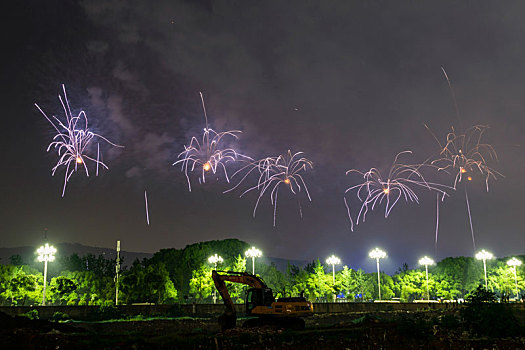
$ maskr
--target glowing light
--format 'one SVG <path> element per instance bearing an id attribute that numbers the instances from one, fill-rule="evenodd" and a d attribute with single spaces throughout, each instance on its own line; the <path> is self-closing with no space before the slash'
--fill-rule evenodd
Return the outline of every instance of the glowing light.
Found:
<path id="1" fill-rule="evenodd" d="M 386 252 L 378 248 L 376 248 L 369 252 L 369 257 L 373 259 L 381 259 L 387 257 Z"/>
<path id="2" fill-rule="evenodd" d="M 245 252 L 245 256 L 250 258 L 257 257 L 257 258 L 262 256 L 262 251 L 254 247 L 252 247 Z"/>
<path id="3" fill-rule="evenodd" d="M 213 255 L 208 258 L 208 262 L 215 265 L 215 269 L 218 263 L 219 264 L 223 262 L 223 258 L 217 254 Z"/>
<path id="4" fill-rule="evenodd" d="M 426 278 L 426 284 L 427 296 L 427 300 L 429 300 L 429 293 L 428 274 L 428 266 L 430 265 L 434 265 L 434 260 L 426 256 L 425 256 L 419 260 L 419 264 L 425 266 Z"/>
<path id="5" fill-rule="evenodd" d="M 376 260 L 377 271 L 378 287 L 379 300 L 381 300 L 381 287 L 380 272 L 379 263 L 380 259 L 385 258 L 387 253 L 378 248 L 376 248 L 369 252 L 369 257 Z"/>
<path id="6" fill-rule="evenodd" d="M 434 260 L 426 256 L 419 260 L 419 264 L 422 265 L 426 266 L 430 265 L 434 265 Z"/>
<path id="7" fill-rule="evenodd" d="M 515 278 L 515 290 L 516 300 L 519 300 L 519 292 L 517 280 L 517 267 L 522 265 L 522 261 L 514 257 L 507 261 L 507 265 L 511 266 L 513 270 Z"/>
<path id="8" fill-rule="evenodd" d="M 485 285 L 485 289 L 488 289 L 487 278 L 486 264 L 486 260 L 494 259 L 493 258 L 493 254 L 483 249 L 482 251 L 478 252 L 475 256 L 477 260 L 481 260 L 483 261 L 484 271 Z"/>
<path id="9" fill-rule="evenodd" d="M 255 275 L 255 269 L 254 271 L 255 263 L 255 258 L 258 258 L 262 256 L 262 251 L 254 247 L 252 247 L 245 252 L 245 256 L 249 258 L 252 258 L 252 274 Z"/>
<path id="10" fill-rule="evenodd" d="M 470 176 L 468 176 L 467 179 L 468 181 L 472 181 L 472 177 Z"/>
<path id="11" fill-rule="evenodd" d="M 292 194 L 297 195 L 303 189 L 309 201 L 312 201 L 302 174 L 309 168 L 313 169 L 313 162 L 302 156 L 303 152 L 298 152 L 293 154 L 289 149 L 287 154 L 281 155 L 277 157 L 269 157 L 253 162 L 242 168 L 233 174 L 232 178 L 237 175 L 244 174 L 238 184 L 224 193 L 233 191 L 246 181 L 250 174 L 258 172 L 258 180 L 257 184 L 245 190 L 240 196 L 241 197 L 247 193 L 253 191 L 258 191 L 259 193 L 253 212 L 254 218 L 261 199 L 267 191 L 270 192 L 270 201 L 274 208 L 273 215 L 273 225 L 276 226 L 276 215 L 278 194 L 279 188 L 282 183 L 286 184 Z M 299 211 L 302 218 L 302 210 L 299 201 Z"/>
<path id="12" fill-rule="evenodd" d="M 199 176 L 199 183 L 206 183 L 206 178 L 205 173 L 210 171 L 215 175 L 218 169 L 222 170 L 228 183 L 229 179 L 226 165 L 237 161 L 240 159 L 252 160 L 251 158 L 238 153 L 232 148 L 225 145 L 227 139 L 238 139 L 237 135 L 242 131 L 233 130 L 222 132 L 217 132 L 208 127 L 208 120 L 206 110 L 202 93 L 200 93 L 201 100 L 205 118 L 206 125 L 200 143 L 197 137 L 192 137 L 188 146 L 184 146 L 185 150 L 178 155 L 179 159 L 171 165 L 181 164 L 181 171 L 185 174 L 187 181 L 189 190 L 191 193 L 191 184 L 189 174 L 196 169 L 198 165 L 202 165 L 202 172 Z"/>
<path id="13" fill-rule="evenodd" d="M 404 198 L 406 202 L 414 202 L 419 203 L 419 198 L 415 191 L 412 187 L 418 187 L 425 188 L 430 191 L 435 191 L 443 196 L 447 195 L 445 189 L 452 189 L 451 187 L 436 183 L 427 182 L 420 171 L 420 168 L 424 165 L 407 165 L 398 163 L 399 157 L 404 154 L 411 154 L 411 151 L 404 151 L 397 154 L 385 180 L 380 171 L 376 168 L 372 168 L 365 173 L 355 169 L 348 170 L 346 174 L 356 173 L 362 176 L 364 182 L 350 187 L 345 190 L 345 194 L 344 201 L 347 208 L 347 212 L 351 225 L 351 230 L 354 231 L 354 220 L 356 226 L 361 221 L 365 222 L 368 211 L 385 202 L 385 212 L 384 217 L 387 218 L 393 208 L 400 199 Z M 353 219 L 350 207 L 346 195 L 354 191 L 357 198 L 361 204 L 360 209 Z"/>
<path id="14" fill-rule="evenodd" d="M 39 248 L 38 248 L 36 253 L 39 254 L 37 258 L 39 262 L 44 262 L 44 279 L 43 294 L 42 305 L 45 305 L 46 299 L 47 272 L 47 263 L 55 260 L 55 256 L 53 255 L 58 251 L 52 246 L 51 246 L 47 243 Z"/>
<path id="15" fill-rule="evenodd" d="M 460 171 L 461 173 L 465 173 L 468 171 L 464 168 L 460 167 Z"/>
<path id="16" fill-rule="evenodd" d="M 53 138 L 47 149 L 48 153 L 52 147 L 56 150 L 59 157 L 58 161 L 52 169 L 52 177 L 58 169 L 63 166 L 65 167 L 65 173 L 62 197 L 64 196 L 67 184 L 73 173 L 77 171 L 80 164 L 85 171 L 87 177 L 89 172 L 85 159 L 96 163 L 97 175 L 99 165 L 109 170 L 107 165 L 99 159 L 99 149 L 97 145 L 97 155 L 96 159 L 88 154 L 90 142 L 95 138 L 99 138 L 116 147 L 122 147 L 111 142 L 104 137 L 89 130 L 88 125 L 88 120 L 85 112 L 82 109 L 77 116 L 73 116 L 69 103 L 64 85 L 62 85 L 64 96 L 59 95 L 59 99 L 61 103 L 67 120 L 63 122 L 55 116 L 48 117 L 44 111 L 35 103 L 37 108 L 53 127 L 57 133 Z"/>
<path id="17" fill-rule="evenodd" d="M 37 252 L 38 256 L 37 258 L 39 262 L 51 262 L 55 260 L 55 258 L 54 254 L 56 254 L 57 250 L 52 246 L 51 246 L 47 243 L 39 248 L 38 248 Z"/>
<path id="18" fill-rule="evenodd" d="M 507 265 L 512 266 L 510 267 L 514 267 L 521 266 L 522 265 L 522 261 L 514 257 L 507 261 Z"/>
<path id="19" fill-rule="evenodd" d="M 341 263 L 340 259 L 334 255 L 333 255 L 328 258 L 327 257 L 326 263 L 330 265 L 334 265 L 339 264 Z"/>

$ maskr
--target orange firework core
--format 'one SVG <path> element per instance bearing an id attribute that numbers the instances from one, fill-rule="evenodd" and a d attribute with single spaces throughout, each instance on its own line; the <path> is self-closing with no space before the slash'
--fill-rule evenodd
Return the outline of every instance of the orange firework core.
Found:
<path id="1" fill-rule="evenodd" d="M 78 164 L 82 164 L 83 162 L 82 158 L 79 156 L 77 156 L 76 159 L 76 163 Z"/>
<path id="2" fill-rule="evenodd" d="M 467 181 L 469 181 L 473 180 L 472 179 L 471 175 L 470 177 L 469 175 L 467 179 L 469 180 Z"/>
<path id="3" fill-rule="evenodd" d="M 209 171 L 211 167 L 209 163 L 210 162 L 206 162 L 203 166 L 203 168 L 205 171 Z"/>
<path id="4" fill-rule="evenodd" d="M 289 184 L 290 184 L 290 179 L 288 178 L 287 177 L 284 181 L 284 183 Z"/>
<path id="5" fill-rule="evenodd" d="M 383 190 L 384 194 L 389 194 L 389 188 L 384 188 Z"/>
<path id="6" fill-rule="evenodd" d="M 464 168 L 460 168 L 460 172 L 462 173 L 466 173 L 468 171 Z"/>

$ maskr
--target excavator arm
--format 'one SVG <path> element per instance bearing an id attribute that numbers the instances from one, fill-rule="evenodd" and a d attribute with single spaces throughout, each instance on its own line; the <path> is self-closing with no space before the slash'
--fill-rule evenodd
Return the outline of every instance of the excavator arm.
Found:
<path id="1" fill-rule="evenodd" d="M 226 308 L 225 313 L 219 317 L 219 323 L 223 331 L 227 329 L 234 328 L 236 323 L 236 313 L 235 306 L 232 300 L 225 283 L 226 281 L 244 284 L 254 288 L 268 288 L 262 279 L 254 275 L 244 272 L 220 271 L 212 270 L 212 276 L 215 286 L 222 298 Z M 219 272 L 223 273 L 225 274 L 219 274 Z"/>

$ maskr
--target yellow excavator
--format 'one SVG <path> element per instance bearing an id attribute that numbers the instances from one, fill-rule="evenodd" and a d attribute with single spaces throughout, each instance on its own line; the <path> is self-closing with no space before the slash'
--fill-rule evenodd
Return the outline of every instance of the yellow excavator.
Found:
<path id="1" fill-rule="evenodd" d="M 222 331 L 236 327 L 236 310 L 225 283 L 226 281 L 248 285 L 250 287 L 246 293 L 245 312 L 247 316 L 258 316 L 244 322 L 243 327 L 254 327 L 268 325 L 294 329 L 304 329 L 305 323 L 302 317 L 313 315 L 313 304 L 305 299 L 302 295 L 298 297 L 275 298 L 272 291 L 260 277 L 244 272 L 220 271 L 212 270 L 212 277 L 215 285 L 224 302 L 226 310 L 224 314 L 219 317 L 219 324 Z"/>

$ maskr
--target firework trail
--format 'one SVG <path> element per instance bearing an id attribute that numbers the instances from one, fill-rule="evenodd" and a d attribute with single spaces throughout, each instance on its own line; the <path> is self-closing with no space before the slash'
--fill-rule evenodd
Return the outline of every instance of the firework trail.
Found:
<path id="1" fill-rule="evenodd" d="M 445 189 L 453 189 L 438 183 L 428 182 L 421 173 L 421 169 L 425 164 L 411 165 L 398 163 L 398 160 L 401 155 L 413 153 L 410 151 L 404 151 L 397 154 L 386 178 L 382 176 L 381 172 L 376 168 L 372 168 L 365 173 L 355 169 L 348 170 L 346 174 L 356 173 L 362 176 L 364 182 L 350 187 L 346 189 L 344 199 L 351 225 L 351 230 L 354 231 L 354 219 L 357 226 L 360 221 L 365 222 L 368 211 L 385 202 L 385 210 L 384 217 L 387 218 L 400 199 L 404 198 L 406 202 L 414 202 L 419 204 L 419 198 L 416 192 L 412 187 L 419 187 L 428 189 L 430 191 L 435 191 L 443 196 L 448 195 Z M 346 194 L 354 192 L 361 205 L 357 215 L 353 219 L 352 216 L 350 206 L 346 198 Z"/>
<path id="2" fill-rule="evenodd" d="M 436 167 L 438 171 L 443 171 L 449 174 L 454 174 L 454 179 L 453 188 L 456 189 L 457 185 L 466 177 L 467 181 L 471 181 L 476 172 L 485 178 L 486 191 L 489 192 L 489 179 L 497 180 L 497 176 L 504 176 L 487 165 L 487 160 L 497 160 L 497 155 L 494 149 L 490 144 L 482 143 L 481 139 L 488 126 L 482 125 L 476 125 L 468 129 L 462 134 L 457 134 L 453 126 L 451 127 L 451 131 L 446 135 L 446 139 L 443 145 L 426 124 L 425 126 L 439 145 L 440 149 L 439 155 L 437 159 L 433 160 L 430 164 Z M 454 90 L 448 75 L 443 67 L 441 67 L 443 73 L 447 81 L 454 105 L 457 119 L 461 127 L 462 124 L 461 117 Z M 464 187 L 465 199 L 469 220 L 472 240 L 474 249 L 476 249 L 472 217 L 468 195 L 467 182 L 464 182 Z M 437 250 L 439 218 L 439 200 L 436 206 L 437 217 L 436 226 L 435 246 Z"/>
<path id="3" fill-rule="evenodd" d="M 104 137 L 89 130 L 88 125 L 88 120 L 85 111 L 81 110 L 77 116 L 73 116 L 67 96 L 65 86 L 66 85 L 62 85 L 64 96 L 59 95 L 59 99 L 63 108 L 66 119 L 64 123 L 55 116 L 48 117 L 44 111 L 35 103 L 35 105 L 42 114 L 49 122 L 57 132 L 52 141 L 47 148 L 48 153 L 52 147 L 56 150 L 59 157 L 58 161 L 52 169 L 52 176 L 54 176 L 56 171 L 61 167 L 65 167 L 65 173 L 62 197 L 64 197 L 67 184 L 73 173 L 79 169 L 84 169 L 86 176 L 90 176 L 86 161 L 93 161 L 96 165 L 96 174 L 98 177 L 98 169 L 99 165 L 106 169 L 110 169 L 100 158 L 101 156 L 98 142 L 96 159 L 87 154 L 90 142 L 95 138 L 99 138 L 116 147 L 125 147 L 113 143 Z"/>
<path id="4" fill-rule="evenodd" d="M 464 186 L 465 199 L 468 215 L 474 249 L 476 247 L 470 206 L 467 188 L 467 183 L 463 180 L 472 181 L 474 176 L 478 174 L 484 178 L 486 191 L 489 192 L 489 179 L 496 180 L 498 176 L 504 176 L 500 173 L 487 165 L 488 160 L 497 161 L 497 155 L 493 147 L 489 144 L 482 142 L 482 136 L 489 126 L 481 125 L 476 125 L 468 129 L 462 134 L 457 134 L 452 126 L 451 131 L 446 135 L 446 139 L 443 145 L 426 124 L 425 126 L 432 135 L 439 145 L 440 151 L 437 159 L 432 160 L 430 164 L 436 167 L 437 170 L 454 175 L 453 188 L 456 189 L 458 185 L 463 182 Z M 435 245 L 437 245 L 437 233 Z"/>
<path id="5" fill-rule="evenodd" d="M 270 202 L 274 208 L 273 213 L 273 225 L 276 225 L 277 204 L 279 189 L 282 185 L 289 189 L 293 195 L 298 195 L 303 189 L 309 201 L 311 201 L 311 197 L 303 177 L 303 174 L 308 168 L 313 169 L 313 162 L 302 156 L 304 152 L 297 152 L 293 154 L 289 149 L 286 154 L 275 157 L 268 157 L 255 162 L 250 163 L 234 173 L 232 177 L 244 173 L 244 175 L 236 186 L 224 192 L 233 191 L 244 183 L 250 174 L 254 173 L 258 175 L 258 181 L 256 185 L 250 187 L 241 193 L 240 197 L 252 191 L 258 191 L 259 194 L 254 207 L 253 213 L 253 217 L 255 217 L 258 206 L 265 193 L 270 192 Z M 302 208 L 299 201 L 299 212 L 302 218 Z"/>
<path id="6" fill-rule="evenodd" d="M 185 150 L 178 155 L 179 159 L 171 165 L 181 164 L 181 170 L 185 175 L 187 179 L 189 191 L 191 192 L 191 182 L 188 173 L 197 170 L 201 172 L 199 176 L 199 183 L 205 183 L 206 179 L 206 173 L 211 172 L 215 175 L 218 169 L 222 169 L 228 183 L 230 182 L 226 165 L 231 162 L 235 162 L 241 159 L 246 160 L 252 160 L 252 159 L 237 152 L 232 148 L 223 145 L 225 139 L 238 139 L 237 135 L 242 131 L 233 130 L 222 132 L 217 132 L 208 127 L 208 121 L 205 104 L 202 93 L 200 93 L 201 100 L 205 118 L 206 125 L 201 140 L 196 137 L 192 137 L 188 146 L 184 146 Z"/>
<path id="7" fill-rule="evenodd" d="M 147 196 L 147 192 L 145 189 L 144 193 L 145 203 L 146 216 L 147 224 L 150 225 L 149 215 L 148 202 Z"/>

